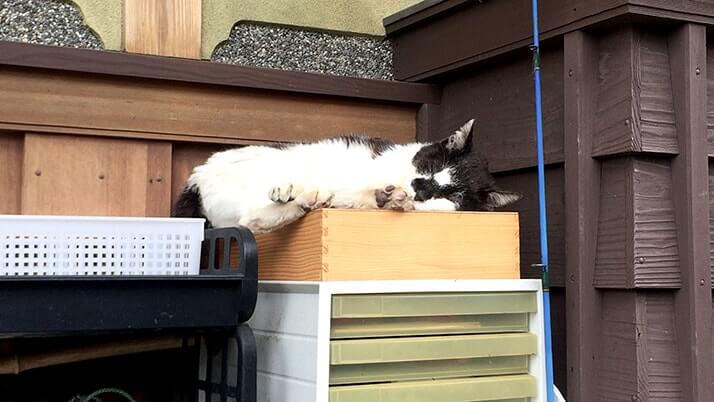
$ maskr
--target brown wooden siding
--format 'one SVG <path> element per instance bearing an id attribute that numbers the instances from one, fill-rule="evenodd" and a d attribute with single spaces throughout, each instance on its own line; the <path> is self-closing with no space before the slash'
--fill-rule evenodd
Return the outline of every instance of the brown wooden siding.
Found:
<path id="1" fill-rule="evenodd" d="M 559 29 L 551 25 L 550 15 L 575 14 L 580 3 L 540 3 L 545 40 L 543 51 L 544 99 L 549 220 L 549 228 L 554 292 L 564 285 L 565 325 L 554 325 L 554 340 L 567 342 L 567 352 L 556 349 L 556 368 L 566 360 L 568 401 L 634 400 L 710 401 L 714 393 L 712 361 L 712 286 L 714 276 L 714 162 L 708 158 L 714 155 L 714 41 L 705 34 L 714 24 L 714 2 L 622 1 L 624 9 L 605 0 L 589 2 L 590 11 L 577 22 L 561 16 Z M 537 218 L 533 135 L 531 64 L 522 48 L 528 44 L 528 35 L 520 27 L 424 56 L 427 33 L 436 42 L 468 31 L 471 38 L 489 25 L 464 27 L 486 16 L 499 23 L 528 19 L 522 12 L 528 5 L 505 2 L 465 3 L 446 1 L 454 7 L 434 12 L 416 25 L 394 20 L 397 65 L 405 66 L 409 80 L 429 78 L 444 85 L 438 132 L 452 129 L 467 116 L 483 114 L 487 122 L 479 126 L 479 140 L 502 186 L 524 192 L 526 197 L 512 208 L 521 211 L 522 234 L 532 233 L 534 238 L 522 240 L 522 276 L 532 276 L 527 267 L 537 258 L 536 222 Z M 414 39 L 423 45 L 419 52 L 410 51 Z M 415 21 L 423 11 L 408 17 Z M 593 26 L 583 31 L 578 24 Z M 556 376 L 562 390 L 566 385 Z"/>
<path id="2" fill-rule="evenodd" d="M 479 69 L 477 73 L 463 76 L 445 84 L 443 88 L 443 100 L 440 106 L 441 117 L 436 134 L 443 135 L 457 128 L 467 120 L 474 117 L 477 121 L 475 142 L 488 155 L 491 171 L 500 172 L 532 167 L 536 165 L 535 140 L 535 113 L 531 98 L 532 84 L 532 62 L 528 56 L 510 60 L 504 64 Z M 543 102 L 546 163 L 563 162 L 563 84 L 562 75 L 563 57 L 562 48 L 555 48 L 545 52 L 542 57 L 544 90 Z"/>

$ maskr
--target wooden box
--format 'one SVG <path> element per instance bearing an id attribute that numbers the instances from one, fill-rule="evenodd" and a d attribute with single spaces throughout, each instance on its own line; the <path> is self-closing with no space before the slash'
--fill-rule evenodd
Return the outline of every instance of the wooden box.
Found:
<path id="1" fill-rule="evenodd" d="M 260 283 L 256 312 L 248 323 L 255 333 L 258 352 L 258 402 L 276 401 L 289 402 L 372 402 L 407 401 L 413 402 L 508 401 L 545 402 L 545 348 L 543 335 L 542 292 L 540 280 L 432 280 L 426 281 L 324 281 L 320 282 L 266 281 Z"/>
<path id="2" fill-rule="evenodd" d="M 322 209 L 310 213 L 302 219 L 275 232 L 257 236 L 259 251 L 259 278 L 263 280 L 293 280 L 316 281 L 351 280 L 460 279 L 520 279 L 519 262 L 519 225 L 517 213 L 501 212 L 400 212 L 377 210 Z"/>

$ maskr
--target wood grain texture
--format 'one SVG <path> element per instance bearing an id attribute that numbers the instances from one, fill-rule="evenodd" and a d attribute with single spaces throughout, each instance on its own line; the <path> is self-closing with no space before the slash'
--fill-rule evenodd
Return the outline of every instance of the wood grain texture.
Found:
<path id="1" fill-rule="evenodd" d="M 228 148 L 231 146 L 212 144 L 203 144 L 190 143 L 186 144 L 173 144 L 172 149 L 171 167 L 172 171 L 171 178 L 172 178 L 171 187 L 171 205 L 174 205 L 178 197 L 185 187 L 186 181 L 195 167 L 204 163 L 211 154 Z"/>
<path id="2" fill-rule="evenodd" d="M 20 213 L 21 207 L 22 163 L 23 157 L 23 147 L 24 139 L 22 135 L 10 133 L 0 132 L 0 167 L 2 167 L 2 172 L 0 175 L 0 186 L 3 190 L 0 194 L 0 214 L 16 214 Z"/>
<path id="3" fill-rule="evenodd" d="M 436 104 L 440 103 L 440 89 L 435 85 L 331 76 L 322 74 L 287 71 L 200 61 L 195 60 L 118 52 L 100 51 L 0 41 L 0 66 L 29 67 L 57 71 L 152 79 L 162 81 L 216 85 L 223 87 L 265 89 L 297 93 L 400 102 L 419 104 L 425 103 Z"/>
<path id="4" fill-rule="evenodd" d="M 712 286 L 714 290 L 714 162 L 710 159 L 708 164 L 709 180 L 709 213 L 710 247 L 710 254 L 711 274 Z"/>
<path id="5" fill-rule="evenodd" d="M 637 63 L 633 58 L 640 56 L 636 51 L 639 45 L 639 35 L 632 27 L 625 27 L 610 33 L 600 38 L 599 45 L 597 106 L 595 121 L 595 136 L 592 153 L 596 156 L 617 154 L 636 150 L 641 148 L 641 143 L 635 126 L 640 121 L 633 116 L 636 106 L 636 102 L 633 98 L 634 88 L 636 84 L 634 68 Z"/>
<path id="6" fill-rule="evenodd" d="M 447 9 L 444 13 L 432 16 L 428 24 L 413 17 L 414 25 L 390 35 L 395 44 L 395 75 L 398 80 L 418 80 L 433 76 L 445 71 L 472 64 L 486 55 L 490 56 L 509 50 L 528 47 L 532 33 L 529 26 L 518 22 L 528 21 L 531 16 L 530 4 L 517 0 L 503 0 L 496 2 L 470 2 L 457 9 Z M 576 25 L 579 21 L 592 16 L 596 17 L 626 4 L 626 0 L 603 0 L 599 1 L 577 0 L 568 1 L 567 4 L 557 0 L 540 1 L 540 24 L 542 40 L 564 33 L 562 27 Z M 464 40 L 464 38 L 478 38 L 478 40 Z M 424 49 L 429 49 L 428 56 L 425 55 Z M 400 24 L 397 20 L 392 24 Z"/>
<path id="7" fill-rule="evenodd" d="M 22 214 L 134 216 L 169 216 L 171 193 L 171 154 L 170 143 L 150 143 L 139 141 L 98 139 L 55 135 L 27 134 L 24 149 L 22 188 Z"/>
<path id="8" fill-rule="evenodd" d="M 591 158 L 592 152 L 597 96 L 598 74 L 597 65 L 598 59 L 597 40 L 585 32 L 577 31 L 564 36 L 564 65 L 565 167 L 565 225 L 566 309 L 568 374 L 567 381 L 567 399 L 582 402 L 604 400 L 597 395 L 597 379 L 600 375 L 597 361 L 600 342 L 599 329 L 602 317 L 601 295 L 593 286 L 597 236 L 597 217 L 599 213 L 600 169 L 599 162 Z"/>
<path id="9" fill-rule="evenodd" d="M 681 265 L 677 240 L 677 228 L 675 218 L 673 186 L 669 160 L 664 160 L 648 158 L 635 158 L 632 165 L 633 172 L 634 220 L 634 248 L 631 260 L 634 264 L 634 286 L 640 288 L 680 288 L 682 283 L 680 272 Z"/>
<path id="10" fill-rule="evenodd" d="M 638 392 L 639 400 L 646 401 L 685 400 L 682 390 L 681 367 L 678 358 L 673 294 L 669 292 L 648 292 L 636 295 L 638 310 L 637 329 L 638 344 L 639 384 L 640 388 Z"/>
<path id="11" fill-rule="evenodd" d="M 636 399 L 639 381 L 637 347 L 637 302 L 634 292 L 608 291 L 602 292 L 602 313 L 599 331 L 600 337 L 600 343 L 598 352 L 594 359 L 598 366 L 598 372 L 594 379 L 597 383 L 597 394 L 580 401 L 614 401 L 641 400 Z"/>
<path id="12" fill-rule="evenodd" d="M 670 38 L 669 47 L 676 120 L 680 154 L 672 159 L 672 178 L 674 185 L 674 203 L 676 210 L 677 233 L 681 264 L 682 288 L 675 295 L 675 317 L 684 401 L 709 401 L 714 393 L 712 359 L 712 315 L 711 308 L 712 304 L 709 232 L 708 146 L 706 132 L 706 28 L 700 25 L 686 24 L 675 30 Z"/>
<path id="13" fill-rule="evenodd" d="M 539 239 L 538 200 L 535 188 L 537 181 L 537 172 L 533 169 L 496 174 L 497 183 L 503 188 L 524 194 L 524 198 L 513 204 L 508 206 L 506 210 L 518 212 L 520 221 L 520 246 L 521 278 L 540 278 L 542 274 L 538 268 L 533 268 L 532 264 L 540 264 L 540 244 Z M 565 238 L 564 234 L 565 220 L 564 189 L 564 169 L 562 164 L 549 166 L 546 170 L 546 180 L 547 186 L 546 199 L 548 228 L 549 264 L 551 286 L 560 287 L 565 286 Z"/>
<path id="14" fill-rule="evenodd" d="M 518 215 L 513 213 L 442 213 L 420 212 L 404 213 L 376 210 L 348 210 L 328 209 L 313 212 L 297 222 L 275 232 L 257 236 L 261 263 L 259 278 L 265 280 L 336 280 L 457 279 L 519 278 L 518 233 Z"/>
<path id="15" fill-rule="evenodd" d="M 201 0 L 124 0 L 124 46 L 126 51 L 131 52 L 167 56 L 193 58 L 198 59 L 201 55 Z"/>
<path id="16" fill-rule="evenodd" d="M 596 137 L 592 155 L 599 156 L 615 155 L 632 152 L 652 152 L 674 154 L 678 153 L 674 115 L 667 43 L 666 36 L 639 30 L 631 26 L 627 26 L 604 35 L 600 39 L 599 84 L 598 105 L 596 121 Z"/>
<path id="17" fill-rule="evenodd" d="M 440 106 L 433 104 L 423 104 L 419 109 L 417 113 L 416 136 L 416 140 L 420 142 L 428 142 L 430 139 L 435 138 L 445 137 L 444 134 L 439 132 Z"/>
<path id="18" fill-rule="evenodd" d="M 601 165 L 600 196 L 600 213 L 598 217 L 596 254 L 594 280 L 595 286 L 602 288 L 614 287 L 619 288 L 629 288 L 633 286 L 632 236 L 633 230 L 632 187 L 632 160 L 625 157 L 604 161 Z"/>
<path id="19" fill-rule="evenodd" d="M 252 90 L 237 91 L 224 88 L 183 84 L 166 85 L 162 82 L 80 75 L 57 76 L 51 73 L 0 69 L 0 85 L 3 89 L 4 100 L 0 105 L 0 123 L 100 130 L 119 136 L 144 134 L 155 137 L 159 133 L 173 138 L 183 136 L 224 140 L 294 141 L 315 139 L 347 132 L 367 133 L 401 142 L 414 141 L 416 134 L 416 107 L 409 105 L 391 104 L 300 95 L 281 94 L 276 92 Z"/>
<path id="20" fill-rule="evenodd" d="M 634 68 L 635 76 L 635 114 L 640 116 L 634 120 L 639 122 L 638 126 L 641 139 L 641 151 L 674 154 L 678 153 L 672 89 L 667 39 L 666 35 L 651 31 L 643 31 L 638 32 L 640 38 L 639 48 L 635 51 L 639 52 L 638 63 Z"/>
<path id="21" fill-rule="evenodd" d="M 317 281 L 323 278 L 323 233 L 322 211 L 318 211 L 309 214 L 293 224 L 275 232 L 256 236 L 261 267 L 258 272 L 260 280 L 300 280 Z"/>
<path id="22" fill-rule="evenodd" d="M 444 86 L 439 129 L 431 139 L 438 139 L 449 134 L 471 118 L 476 118 L 476 123 L 474 141 L 488 158 L 490 168 L 494 173 L 536 166 L 535 139 L 535 117 L 533 105 L 532 80 L 532 60 L 524 57 L 480 70 L 476 73 L 451 81 Z M 543 100 L 545 155 L 546 164 L 563 162 L 563 56 L 562 49 L 544 50 L 542 55 L 543 75 Z"/>
<path id="23" fill-rule="evenodd" d="M 707 74 L 707 109 L 706 113 L 707 117 L 707 135 L 709 147 L 708 157 L 714 157 L 714 43 L 707 43 L 707 69 L 706 67 Z"/>
<path id="24" fill-rule="evenodd" d="M 187 345 L 185 336 L 175 335 L 162 335 L 140 336 L 128 340 L 84 340 L 84 344 L 64 345 L 60 344 L 55 347 L 39 347 L 31 342 L 20 342 L 13 348 L 15 353 L 0 355 L 0 374 L 18 374 L 28 370 L 51 366 L 116 356 L 160 350 L 180 348 Z"/>

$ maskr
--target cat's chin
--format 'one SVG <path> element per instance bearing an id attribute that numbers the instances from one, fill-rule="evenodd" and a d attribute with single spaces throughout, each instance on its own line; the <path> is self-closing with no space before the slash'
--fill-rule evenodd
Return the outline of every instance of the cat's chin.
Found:
<path id="1" fill-rule="evenodd" d="M 456 211 L 456 205 L 451 201 L 447 199 L 443 198 L 433 198 L 428 200 L 422 201 L 414 201 L 414 210 L 417 211 Z"/>

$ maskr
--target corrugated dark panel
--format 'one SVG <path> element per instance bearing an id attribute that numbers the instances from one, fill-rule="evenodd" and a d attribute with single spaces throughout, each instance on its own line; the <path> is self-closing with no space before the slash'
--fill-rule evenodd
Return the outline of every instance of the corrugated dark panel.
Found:
<path id="1" fill-rule="evenodd" d="M 594 281 L 595 286 L 621 288 L 632 286 L 632 274 L 631 269 L 632 263 L 628 257 L 632 255 L 631 251 L 627 246 L 632 244 L 630 237 L 632 236 L 632 213 L 631 196 L 627 195 L 631 187 L 631 170 L 632 164 L 630 158 L 620 158 L 604 161 L 601 165 L 600 198 L 600 208 L 598 222 L 596 257 Z"/>
<path id="2" fill-rule="evenodd" d="M 678 147 L 674 114 L 673 96 L 669 63 L 668 47 L 666 34 L 638 30 L 639 48 L 634 50 L 633 54 L 638 58 L 635 70 L 634 89 L 635 98 L 638 102 L 633 109 L 636 115 L 639 114 L 639 128 L 641 139 L 641 150 L 649 152 L 678 153 Z"/>
<path id="3" fill-rule="evenodd" d="M 638 296 L 638 306 L 644 299 L 644 328 L 637 328 L 638 338 L 644 335 L 644 342 L 637 342 L 644 349 L 639 352 L 641 378 L 645 380 L 640 395 L 640 400 L 651 401 L 679 401 L 684 400 L 682 389 L 680 364 L 679 360 L 675 333 L 674 306 L 674 297 L 672 292 L 646 292 Z"/>
<path id="4" fill-rule="evenodd" d="M 633 160 L 634 200 L 634 283 L 636 287 L 663 287 L 678 288 L 682 284 L 680 272 L 680 260 L 677 242 L 677 232 L 673 199 L 673 188 L 670 164 L 668 160 L 648 158 L 637 158 Z"/>
<path id="5" fill-rule="evenodd" d="M 470 118 L 476 118 L 476 135 L 475 140 L 488 157 L 491 171 L 498 172 L 536 166 L 535 139 L 535 119 L 533 103 L 532 61 L 528 56 L 491 67 L 483 68 L 449 82 L 444 86 L 442 103 L 440 107 L 441 117 L 438 132 L 431 135 L 440 137 L 457 128 Z M 547 163 L 563 162 L 563 56 L 562 49 L 553 49 L 544 53 L 542 57 L 543 71 L 543 97 L 545 156 Z"/>
<path id="6" fill-rule="evenodd" d="M 532 264 L 540 263 L 537 181 L 537 173 L 535 169 L 529 169 L 516 172 L 504 173 L 496 175 L 497 184 L 502 188 L 523 193 L 525 197 L 507 209 L 519 212 L 520 234 L 521 274 L 522 278 L 540 278 L 540 270 L 531 268 Z M 564 223 L 564 172 L 562 163 L 546 168 L 547 194 L 547 208 L 549 255 L 551 282 L 552 286 L 565 286 L 564 270 L 565 250 Z"/>

